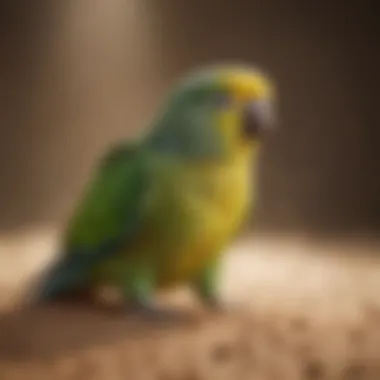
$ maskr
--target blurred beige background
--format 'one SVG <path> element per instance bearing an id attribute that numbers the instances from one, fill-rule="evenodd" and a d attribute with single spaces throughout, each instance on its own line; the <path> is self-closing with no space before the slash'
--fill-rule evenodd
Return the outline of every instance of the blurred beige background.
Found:
<path id="1" fill-rule="evenodd" d="M 365 2 L 361 8 L 335 5 L 274 1 L 240 1 L 108 0 L 35 1 L 33 5 L 22 1 L 5 1 L 0 4 L 0 167 L 1 174 L 0 228 L 4 230 L 36 223 L 62 222 L 67 216 L 96 158 L 108 144 L 118 138 L 131 136 L 133 132 L 149 123 L 172 81 L 194 66 L 221 60 L 240 60 L 256 63 L 272 74 L 278 83 L 281 99 L 280 107 L 281 129 L 276 138 L 269 142 L 264 157 L 259 222 L 262 227 L 291 229 L 376 228 L 380 223 L 380 187 L 378 178 L 380 154 L 376 152 L 377 131 L 375 97 L 370 95 L 375 89 L 375 20 Z"/>

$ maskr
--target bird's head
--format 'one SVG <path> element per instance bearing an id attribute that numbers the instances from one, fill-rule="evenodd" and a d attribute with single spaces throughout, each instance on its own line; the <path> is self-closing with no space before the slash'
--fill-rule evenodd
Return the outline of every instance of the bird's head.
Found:
<path id="1" fill-rule="evenodd" d="M 166 152 L 199 159 L 226 158 L 233 158 L 239 155 L 249 153 L 259 146 L 265 133 L 271 131 L 275 126 L 274 93 L 274 87 L 269 78 L 257 69 L 236 65 L 227 65 L 197 70 L 189 74 L 179 82 L 170 95 L 164 112 L 153 130 L 151 140 L 155 146 Z"/>

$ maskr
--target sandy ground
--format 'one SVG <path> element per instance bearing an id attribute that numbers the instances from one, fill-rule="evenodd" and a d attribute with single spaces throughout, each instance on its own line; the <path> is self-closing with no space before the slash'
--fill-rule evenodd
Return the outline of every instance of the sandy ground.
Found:
<path id="1" fill-rule="evenodd" d="M 31 277 L 51 258 L 56 235 L 54 231 L 34 230 L 0 238 L 0 376 L 0 380 L 17 379 L 76 379 L 107 380 L 182 379 L 191 380 L 234 379 L 282 380 L 315 379 L 380 379 L 380 257 L 373 255 L 380 250 L 377 245 L 360 243 L 318 244 L 299 239 L 245 239 L 237 243 L 227 255 L 221 283 L 222 294 L 231 311 L 218 315 L 212 315 L 201 310 L 186 290 L 179 290 L 165 296 L 162 301 L 183 312 L 184 317 L 167 324 L 143 322 L 129 317 L 119 309 L 81 305 L 56 305 L 39 309 L 19 309 L 16 301 L 28 285 Z"/>

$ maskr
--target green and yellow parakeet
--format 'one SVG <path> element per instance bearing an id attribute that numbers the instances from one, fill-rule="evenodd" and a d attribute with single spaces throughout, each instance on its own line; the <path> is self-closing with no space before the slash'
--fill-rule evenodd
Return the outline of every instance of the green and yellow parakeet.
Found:
<path id="1" fill-rule="evenodd" d="M 264 133 L 274 127 L 274 88 L 269 78 L 257 69 L 236 65 L 227 65 L 196 70 L 180 80 L 168 98 L 162 113 L 153 121 L 151 130 L 134 142 L 123 142 L 105 154 L 95 172 L 80 202 L 68 224 L 62 245 L 62 255 L 49 271 L 38 292 L 38 301 L 45 302 L 103 285 L 117 286 L 126 301 L 143 311 L 157 311 L 153 298 L 155 290 L 167 288 L 183 283 L 191 285 L 205 305 L 220 306 L 217 288 L 218 267 L 224 250 L 233 239 L 247 215 L 254 196 L 251 175 L 257 164 L 257 156 Z"/>

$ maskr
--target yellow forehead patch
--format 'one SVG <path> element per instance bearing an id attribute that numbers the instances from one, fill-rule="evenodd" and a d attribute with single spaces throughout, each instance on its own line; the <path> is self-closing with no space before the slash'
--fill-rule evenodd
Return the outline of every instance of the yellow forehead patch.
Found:
<path id="1" fill-rule="evenodd" d="M 274 89 L 268 78 L 262 74 L 258 72 L 248 71 L 238 71 L 234 71 L 226 72 L 225 77 L 225 81 L 228 88 L 235 94 L 236 98 L 241 100 L 259 98 L 269 98 L 273 96 Z"/>

